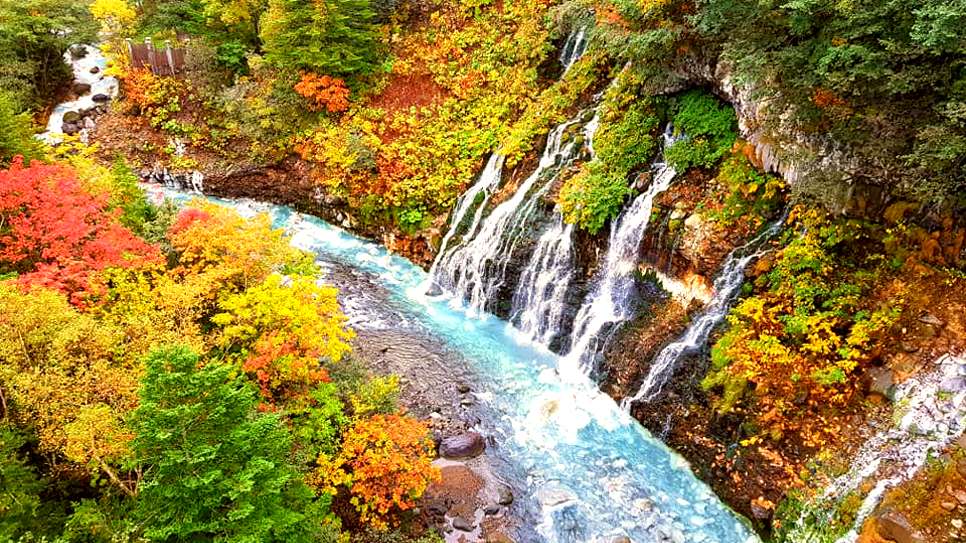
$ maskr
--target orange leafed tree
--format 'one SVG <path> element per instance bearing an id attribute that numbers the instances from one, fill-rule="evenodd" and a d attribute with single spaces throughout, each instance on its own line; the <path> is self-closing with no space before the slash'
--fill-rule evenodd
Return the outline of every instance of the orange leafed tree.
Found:
<path id="1" fill-rule="evenodd" d="M 309 72 L 303 72 L 300 81 L 294 86 L 294 90 L 308 101 L 312 110 L 317 111 L 327 111 L 332 114 L 344 111 L 349 108 L 349 99 L 350 92 L 343 80 L 325 75 L 319 75 Z"/>
<path id="2" fill-rule="evenodd" d="M 392 513 L 412 509 L 431 483 L 440 480 L 439 470 L 433 464 L 433 445 L 428 428 L 424 423 L 409 417 L 397 415 L 375 415 L 359 421 L 345 434 L 342 450 L 334 462 L 323 455 L 319 460 L 319 468 L 312 479 L 312 484 L 332 492 L 335 486 L 345 485 L 349 488 L 352 503 L 360 515 L 361 520 L 383 530 L 392 519 Z"/>

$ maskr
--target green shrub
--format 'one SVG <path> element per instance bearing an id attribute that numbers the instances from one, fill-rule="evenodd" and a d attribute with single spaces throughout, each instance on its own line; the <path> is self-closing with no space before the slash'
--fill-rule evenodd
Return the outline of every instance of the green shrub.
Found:
<path id="1" fill-rule="evenodd" d="M 676 134 L 683 134 L 684 138 L 670 145 L 665 151 L 665 159 L 680 172 L 692 167 L 710 168 L 731 149 L 737 138 L 737 118 L 731 106 L 722 102 L 704 90 L 692 90 L 680 96 L 674 105 L 672 122 Z"/>
<path id="2" fill-rule="evenodd" d="M 564 184 L 558 196 L 558 203 L 566 221 L 592 233 L 598 232 L 607 221 L 618 214 L 625 199 L 630 192 L 626 176 L 606 171 L 599 162 L 593 162 Z"/>
<path id="3" fill-rule="evenodd" d="M 594 139 L 594 145 L 597 156 L 608 170 L 625 175 L 651 160 L 657 147 L 657 139 L 656 135 L 660 122 L 649 100 L 639 100 L 631 104 L 615 121 L 602 120 L 600 127 Z"/>
<path id="4" fill-rule="evenodd" d="M 625 86 L 617 85 L 606 96 L 600 112 L 600 125 L 593 140 L 596 158 L 565 182 L 560 191 L 557 200 L 566 221 L 592 233 L 598 232 L 607 222 L 618 214 L 625 200 L 630 193 L 629 176 L 649 163 L 657 148 L 657 132 L 660 122 L 651 99 L 639 99 L 633 93 L 635 86 L 629 84 Z"/>
<path id="5" fill-rule="evenodd" d="M 727 192 L 721 209 L 714 214 L 714 219 L 725 225 L 729 225 L 739 218 L 755 214 L 759 221 L 773 214 L 783 201 L 782 194 L 784 183 L 780 178 L 760 172 L 752 165 L 744 155 L 735 154 L 723 162 L 715 179 Z"/>

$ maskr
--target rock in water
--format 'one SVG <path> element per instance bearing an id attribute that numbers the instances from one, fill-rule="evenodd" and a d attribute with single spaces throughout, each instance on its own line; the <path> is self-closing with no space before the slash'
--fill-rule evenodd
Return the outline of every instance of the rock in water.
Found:
<path id="1" fill-rule="evenodd" d="M 474 529 L 472 523 L 466 520 L 461 517 L 455 517 L 452 522 L 453 527 L 460 531 L 469 532 Z"/>
<path id="2" fill-rule="evenodd" d="M 97 66 L 95 66 L 90 69 L 90 73 L 92 74 L 96 74 L 100 72 L 100 68 Z"/>
<path id="3" fill-rule="evenodd" d="M 498 504 L 505 506 L 512 504 L 514 500 L 514 497 L 511 489 L 504 486 L 499 489 Z"/>
<path id="4" fill-rule="evenodd" d="M 890 401 L 894 399 L 896 389 L 894 375 L 892 371 L 888 368 L 874 368 L 868 371 L 868 392 L 871 394 L 876 394 Z"/>
<path id="5" fill-rule="evenodd" d="M 86 46 L 82 45 L 75 45 L 70 48 L 71 57 L 75 60 L 81 59 L 87 56 L 88 50 Z"/>
<path id="6" fill-rule="evenodd" d="M 878 516 L 876 520 L 877 530 L 882 537 L 888 540 L 898 543 L 925 543 L 925 541 L 919 533 L 914 530 L 906 517 L 900 513 L 892 510 L 889 510 Z"/>
<path id="7" fill-rule="evenodd" d="M 83 95 L 91 91 L 91 85 L 87 83 L 79 82 L 75 82 L 72 88 L 73 92 L 78 95 Z"/>
<path id="8" fill-rule="evenodd" d="M 81 114 L 76 111 L 66 111 L 63 116 L 63 123 L 75 123 L 81 119 Z"/>
<path id="9" fill-rule="evenodd" d="M 440 456 L 450 459 L 456 459 L 471 458 L 481 455 L 485 448 L 485 443 L 482 437 L 479 433 L 470 431 L 459 435 L 447 437 L 441 440 L 439 447 L 439 452 Z"/>
<path id="10" fill-rule="evenodd" d="M 91 99 L 95 102 L 102 103 L 110 101 L 110 96 L 107 95 L 102 93 L 98 93 L 100 94 L 95 94 Z"/>

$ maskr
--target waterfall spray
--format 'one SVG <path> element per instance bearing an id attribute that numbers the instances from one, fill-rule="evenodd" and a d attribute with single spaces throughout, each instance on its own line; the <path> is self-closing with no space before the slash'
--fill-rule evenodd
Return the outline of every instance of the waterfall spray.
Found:
<path id="1" fill-rule="evenodd" d="M 502 175 L 502 168 L 506 157 L 495 152 L 490 158 L 475 184 L 468 189 L 458 200 L 451 217 L 449 229 L 443 238 L 438 252 L 429 272 L 430 277 L 434 276 L 441 260 L 447 252 L 450 242 L 462 225 L 467 214 L 475 204 L 476 209 L 473 219 L 463 236 L 470 239 L 475 233 L 478 227 L 487 203 L 494 189 L 499 185 Z M 480 202 L 475 201 L 481 193 L 483 196 Z"/>

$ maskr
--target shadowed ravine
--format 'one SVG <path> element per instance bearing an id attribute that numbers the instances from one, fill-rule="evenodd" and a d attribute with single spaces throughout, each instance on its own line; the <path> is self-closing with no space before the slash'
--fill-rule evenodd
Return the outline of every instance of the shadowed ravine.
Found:
<path id="1" fill-rule="evenodd" d="M 298 214 L 285 207 L 247 202 L 224 202 L 246 214 L 269 212 L 276 225 L 291 232 L 293 245 L 316 253 L 328 274 L 336 264 L 352 269 L 329 278 L 344 290 L 343 303 L 353 326 L 362 329 L 408 329 L 434 338 L 465 359 L 467 376 L 477 394 L 482 420 L 479 430 L 487 436 L 499 475 L 520 495 L 522 523 L 534 531 L 520 536 L 521 541 L 581 542 L 604 541 L 623 535 L 638 543 L 667 541 L 727 543 L 757 541 L 756 537 L 690 470 L 686 462 L 643 429 L 579 371 L 561 371 L 560 358 L 523 340 L 506 322 L 491 316 L 472 318 L 446 300 L 424 296 L 425 272 L 405 259 L 389 254 L 382 247 L 355 237 L 316 218 Z M 168 195 L 184 198 L 183 192 Z"/>

